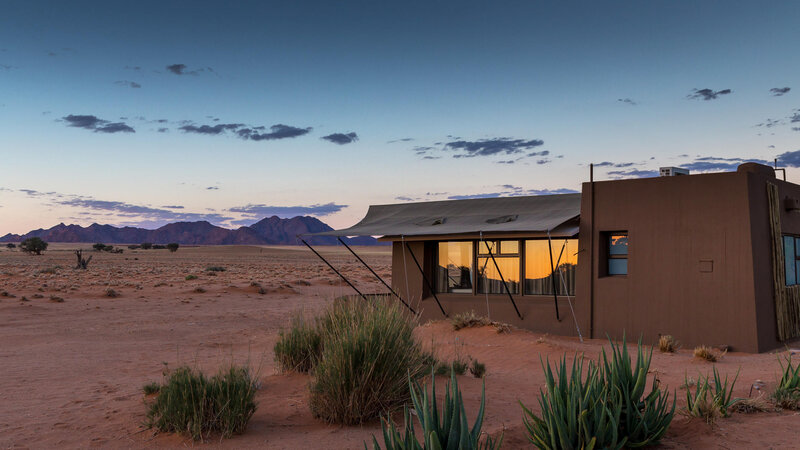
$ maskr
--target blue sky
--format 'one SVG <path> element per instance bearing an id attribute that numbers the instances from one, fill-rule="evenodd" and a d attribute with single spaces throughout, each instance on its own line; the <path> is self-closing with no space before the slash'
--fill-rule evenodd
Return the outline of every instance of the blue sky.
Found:
<path id="1" fill-rule="evenodd" d="M 700 171 L 732 170 L 740 161 L 781 159 L 791 182 L 800 172 L 800 63 L 800 2 L 381 2 L 41 2 L 5 1 L 0 27 L 0 234 L 19 233 L 61 222 L 127 224 L 155 227 L 175 220 L 205 220 L 231 228 L 270 215 L 312 214 L 338 228 L 359 221 L 369 204 L 481 196 L 539 194 L 577 190 L 588 177 L 588 163 L 598 163 L 597 178 L 649 176 L 660 166 L 677 165 Z"/>

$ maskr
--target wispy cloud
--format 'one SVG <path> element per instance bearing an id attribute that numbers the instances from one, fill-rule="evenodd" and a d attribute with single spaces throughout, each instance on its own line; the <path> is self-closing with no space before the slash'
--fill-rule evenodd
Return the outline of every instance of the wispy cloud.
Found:
<path id="1" fill-rule="evenodd" d="M 335 133 L 325 136 L 321 138 L 330 142 L 341 145 L 348 144 L 356 141 L 359 139 L 357 134 L 354 131 L 349 133 Z"/>
<path id="2" fill-rule="evenodd" d="M 71 127 L 76 127 L 103 133 L 120 133 L 118 132 L 135 133 L 134 129 L 123 122 L 111 122 L 107 120 L 100 119 L 93 115 L 71 115 L 73 114 L 61 118 Z"/>
<path id="3" fill-rule="evenodd" d="M 270 133 L 259 133 L 259 130 L 263 130 L 264 127 L 243 128 L 237 131 L 237 135 L 241 138 L 257 141 L 268 140 L 274 140 L 299 137 L 307 134 L 312 131 L 312 127 L 301 128 L 282 124 L 278 124 L 270 127 Z"/>
<path id="4" fill-rule="evenodd" d="M 184 132 L 191 133 L 211 135 L 217 135 L 225 131 L 230 130 L 236 130 L 236 129 L 244 126 L 244 124 L 218 124 L 214 125 L 202 125 L 198 126 L 194 125 L 185 125 L 178 128 Z"/>
<path id="5" fill-rule="evenodd" d="M 211 67 L 199 68 L 189 70 L 187 64 L 177 63 L 175 64 L 167 65 L 166 68 L 167 71 L 173 74 L 181 76 L 186 75 L 191 75 L 195 76 L 200 74 L 204 72 L 215 72 Z"/>
<path id="6" fill-rule="evenodd" d="M 789 87 L 784 87 L 780 88 L 772 88 L 768 91 L 774 96 L 782 96 L 790 91 L 792 89 Z"/>
<path id="7" fill-rule="evenodd" d="M 783 153 L 778 156 L 778 164 L 782 166 L 787 167 L 795 168 L 800 167 L 800 150 L 796 150 Z"/>
<path id="8" fill-rule="evenodd" d="M 635 101 L 629 98 L 620 98 L 616 101 L 627 105 L 633 106 L 636 106 L 638 103 Z"/>
<path id="9" fill-rule="evenodd" d="M 474 141 L 460 140 L 448 142 L 444 144 L 444 150 L 458 152 L 452 156 L 455 158 L 486 156 L 498 155 L 502 154 L 509 155 L 518 154 L 543 145 L 545 141 L 537 139 L 526 140 L 503 137 L 502 138 L 484 139 Z"/>
<path id="10" fill-rule="evenodd" d="M 115 81 L 114 84 L 121 86 L 126 86 L 132 88 L 141 88 L 141 84 L 138 83 L 133 81 L 123 80 L 118 80 L 120 81 Z"/>
<path id="11" fill-rule="evenodd" d="M 230 208 L 228 211 L 261 218 L 269 216 L 290 217 L 301 215 L 307 215 L 321 217 L 336 213 L 349 206 L 331 202 L 324 204 L 317 204 L 305 206 L 279 206 L 260 204 L 250 204 L 243 206 Z"/>
<path id="12" fill-rule="evenodd" d="M 705 101 L 714 100 L 718 98 L 719 96 L 731 94 L 733 91 L 730 89 L 724 89 L 717 91 L 711 89 L 705 88 L 703 89 L 693 89 L 692 93 L 687 96 L 688 99 L 700 99 Z"/>
<path id="13" fill-rule="evenodd" d="M 619 170 L 609 171 L 607 174 L 613 178 L 640 178 L 657 177 L 660 173 L 656 170 L 627 169 L 629 170 Z"/>

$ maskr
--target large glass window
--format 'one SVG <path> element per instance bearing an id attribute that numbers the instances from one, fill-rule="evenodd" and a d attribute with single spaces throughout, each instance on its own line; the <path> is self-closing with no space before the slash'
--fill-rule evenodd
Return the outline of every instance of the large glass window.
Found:
<path id="1" fill-rule="evenodd" d="M 519 241 L 513 240 L 487 240 L 478 242 L 477 272 L 478 276 L 478 293 L 505 294 L 506 292 L 503 282 L 504 280 L 511 294 L 518 294 L 520 287 L 520 264 Z"/>
<path id="2" fill-rule="evenodd" d="M 577 251 L 578 243 L 576 239 L 561 239 L 552 241 L 552 246 L 548 247 L 548 240 L 525 240 L 525 294 L 532 295 L 553 295 L 554 291 L 553 286 L 555 281 L 556 288 L 555 292 L 559 295 L 575 295 L 575 282 L 577 263 Z M 551 249 L 552 251 L 552 266 L 551 263 Z"/>
<path id="3" fill-rule="evenodd" d="M 628 236 L 627 232 L 607 233 L 607 275 L 626 275 L 628 272 Z"/>
<path id="4" fill-rule="evenodd" d="M 460 241 L 456 242 L 439 242 L 438 247 L 438 259 L 436 279 L 437 292 L 454 293 L 473 293 L 473 243 L 470 241 Z"/>
<path id="5" fill-rule="evenodd" d="M 785 271 L 786 285 L 793 285 L 800 284 L 800 260 L 800 238 L 792 236 L 783 236 Z"/>

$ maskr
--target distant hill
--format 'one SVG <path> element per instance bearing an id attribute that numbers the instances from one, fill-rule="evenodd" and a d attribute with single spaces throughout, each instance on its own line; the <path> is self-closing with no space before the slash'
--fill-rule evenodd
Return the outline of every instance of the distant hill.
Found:
<path id="1" fill-rule="evenodd" d="M 48 229 L 37 229 L 22 235 L 10 234 L 0 237 L 0 242 L 18 242 L 31 237 L 39 237 L 48 242 L 57 242 L 74 243 L 80 242 L 123 243 L 136 243 L 149 242 L 157 244 L 164 244 L 173 242 L 185 245 L 231 245 L 235 244 L 266 245 L 302 245 L 295 235 L 328 231 L 333 229 L 318 219 L 308 216 L 298 216 L 287 220 L 273 215 L 250 226 L 246 226 L 233 230 L 216 226 L 206 221 L 170 223 L 154 230 L 132 227 L 116 227 L 109 225 L 92 224 L 86 227 L 60 224 Z M 305 240 L 314 245 L 337 245 L 336 236 L 307 236 Z M 344 239 L 349 245 L 379 245 L 376 239 L 368 236 Z"/>

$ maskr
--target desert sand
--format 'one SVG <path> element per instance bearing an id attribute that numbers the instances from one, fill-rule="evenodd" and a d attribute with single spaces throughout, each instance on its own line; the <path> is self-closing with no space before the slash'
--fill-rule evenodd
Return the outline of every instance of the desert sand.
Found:
<path id="1" fill-rule="evenodd" d="M 183 247 L 173 254 L 165 250 L 126 250 L 123 254 L 86 252 L 94 256 L 87 271 L 75 270 L 74 248 L 90 249 L 92 245 L 54 244 L 43 256 L 31 256 L 3 248 L 0 252 L 0 448 L 125 448 L 199 446 L 237 448 L 363 448 L 363 442 L 381 431 L 377 422 L 357 427 L 330 426 L 313 418 L 308 408 L 308 375 L 280 374 L 273 361 L 272 349 L 278 333 L 295 310 L 318 311 L 337 296 L 353 292 L 307 249 L 300 247 Z M 422 343 L 433 345 L 441 358 L 451 358 L 456 351 L 486 363 L 487 411 L 483 430 L 493 435 L 505 434 L 504 448 L 528 448 L 518 399 L 538 413 L 538 392 L 544 382 L 539 358 L 552 360 L 581 353 L 595 359 L 606 341 L 544 335 L 517 329 L 501 335 L 490 327 L 453 331 L 446 321 L 423 323 L 418 330 Z M 160 380 L 163 369 L 189 363 L 211 373 L 231 361 L 257 368 L 261 385 L 257 395 L 258 408 L 245 433 L 228 440 L 195 443 L 173 434 L 157 434 L 143 426 L 146 412 L 143 384 Z M 734 415 L 710 425 L 677 414 L 660 448 L 798 448 L 800 417 L 792 411 Z M 732 378 L 741 369 L 733 396 L 747 397 L 755 380 L 764 380 L 767 391 L 775 382 L 780 368 L 777 355 L 787 355 L 788 349 L 775 354 L 727 353 L 715 366 Z M 685 404 L 684 375 L 710 374 L 712 364 L 694 359 L 690 348 L 671 354 L 654 353 L 650 373 L 677 395 L 678 409 Z M 384 288 L 341 247 L 319 247 L 320 251 L 353 279 L 364 292 L 384 292 Z M 390 277 L 390 255 L 388 247 L 366 247 L 356 249 L 382 276 Z M 467 375 L 459 379 L 470 420 L 479 405 L 481 381 Z M 205 271 L 208 266 L 223 266 L 227 271 L 212 273 Z M 109 288 L 119 294 L 115 297 L 106 296 Z"/>

